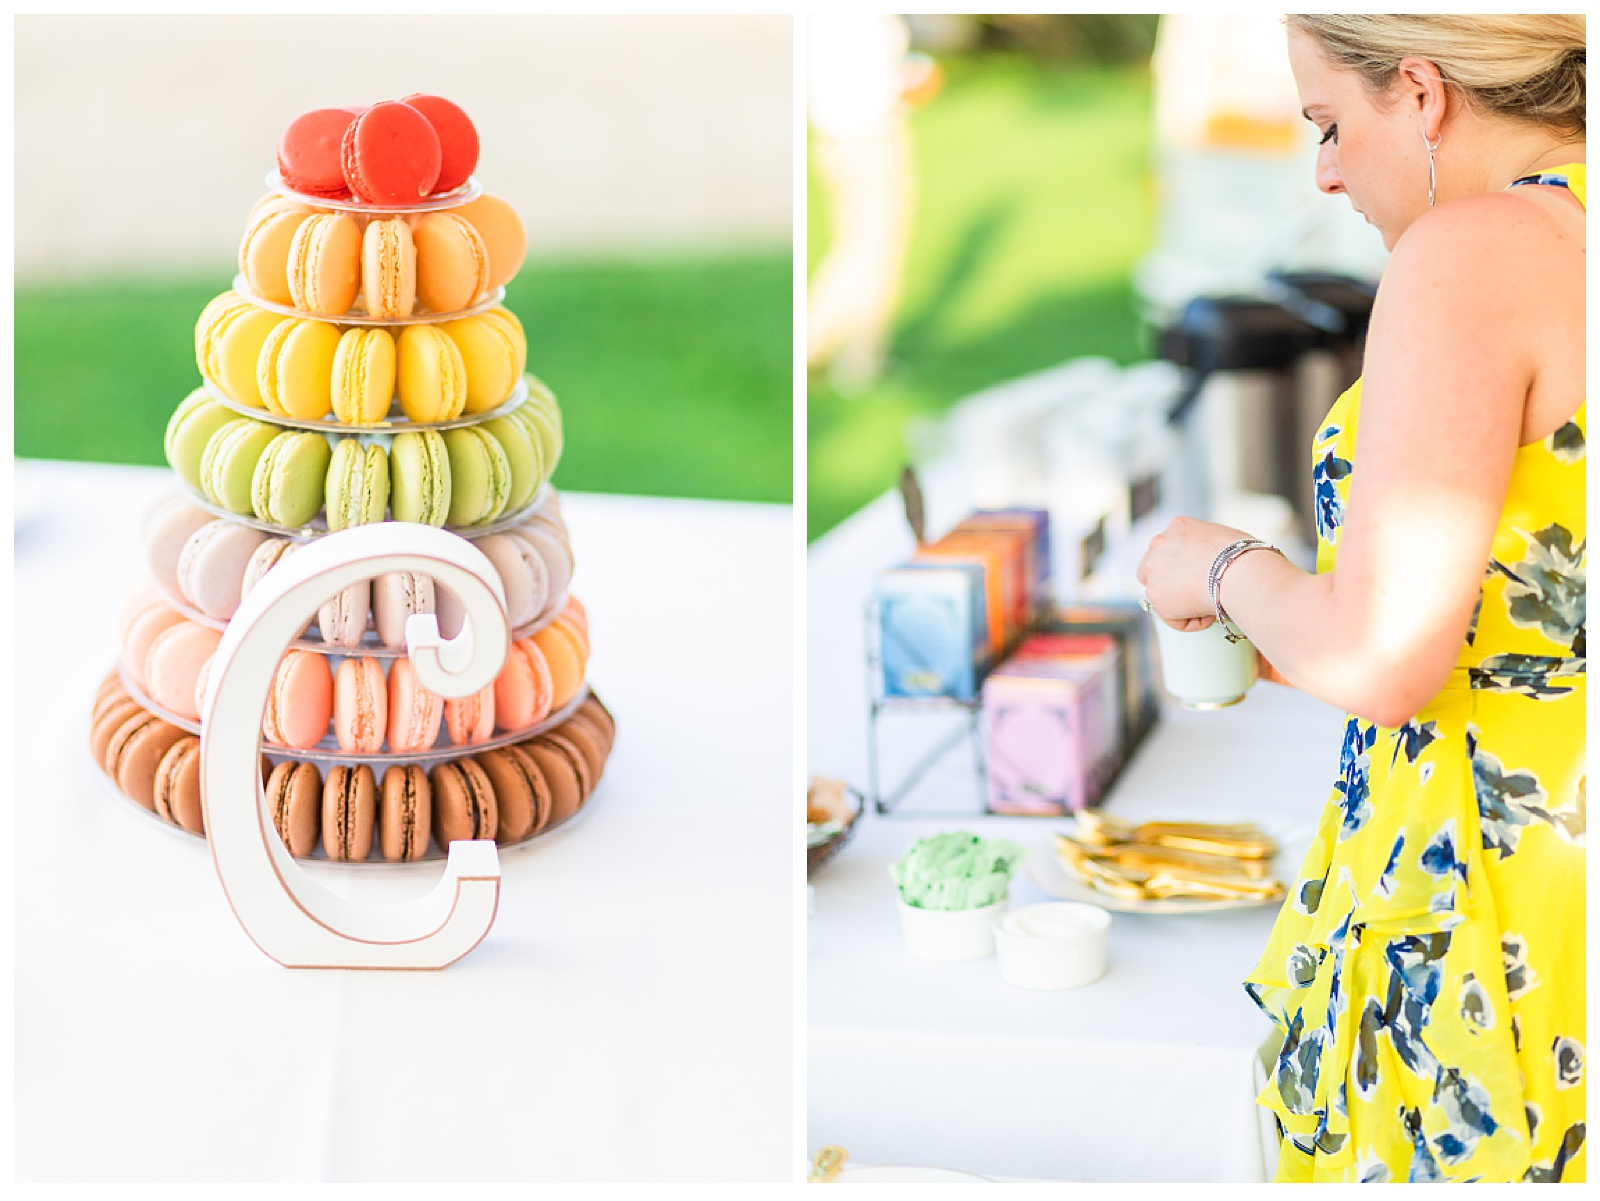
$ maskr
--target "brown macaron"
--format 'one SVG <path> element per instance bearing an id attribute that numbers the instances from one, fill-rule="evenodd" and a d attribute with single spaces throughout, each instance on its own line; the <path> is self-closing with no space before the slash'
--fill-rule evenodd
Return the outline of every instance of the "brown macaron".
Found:
<path id="1" fill-rule="evenodd" d="M 378 824 L 380 849 L 385 859 L 391 862 L 419 860 L 427 850 L 432 811 L 432 788 L 426 773 L 416 764 L 388 766 L 382 779 Z"/>
<path id="2" fill-rule="evenodd" d="M 606 725 L 595 711 L 581 706 L 572 715 L 564 725 L 576 724 L 589 731 L 598 741 L 604 757 L 609 758 L 613 743 L 613 735 L 612 728 Z"/>
<path id="3" fill-rule="evenodd" d="M 131 698 L 119 679 L 113 688 L 102 688 L 96 695 L 91 712 L 91 723 L 98 721 L 101 715 L 110 708 L 129 701 Z"/>
<path id="4" fill-rule="evenodd" d="M 94 699 L 94 707 L 97 711 L 102 702 L 109 696 L 117 694 L 126 694 L 121 681 L 120 672 L 113 667 L 106 677 L 102 680 L 97 689 Z"/>
<path id="5" fill-rule="evenodd" d="M 540 735 L 536 741 L 542 741 L 554 747 L 569 758 L 579 783 L 581 799 L 587 799 L 596 782 L 596 775 L 591 765 L 589 757 L 574 739 L 570 738 L 564 728 L 558 728 Z"/>
<path id="6" fill-rule="evenodd" d="M 330 768 L 324 784 L 322 807 L 322 844 L 328 859 L 339 861 L 361 861 L 366 859 L 371 849 L 377 810 L 377 782 L 371 766 L 362 764 L 354 766 L 340 765 Z"/>
<path id="7" fill-rule="evenodd" d="M 450 842 L 459 840 L 494 839 L 498 823 L 498 814 L 494 789 L 484 769 L 470 757 L 436 765 L 429 775 L 433 790 L 433 836 L 439 847 L 447 851 Z"/>
<path id="8" fill-rule="evenodd" d="M 607 737 L 607 751 L 608 755 L 615 740 L 616 728 L 613 716 L 592 691 L 580 706 L 577 712 L 587 715 L 603 728 Z"/>
<path id="9" fill-rule="evenodd" d="M 200 741 L 199 736 L 189 735 L 174 743 L 162 758 L 156 772 L 154 784 L 154 808 L 158 815 L 192 833 L 204 835 L 204 822 L 200 783 Z"/>
<path id="10" fill-rule="evenodd" d="M 495 838 L 501 844 L 520 841 L 543 827 L 548 822 L 552 804 L 551 792 L 534 758 L 518 746 L 513 745 L 483 752 L 475 758 L 491 782 L 496 800 L 498 816 Z"/>
<path id="11" fill-rule="evenodd" d="M 518 745 L 528 752 L 539 767 L 550 789 L 552 802 L 548 825 L 558 824 L 575 814 L 583 801 L 584 793 L 572 758 L 581 759 L 574 748 L 569 753 L 558 748 L 541 737 Z"/>
<path id="12" fill-rule="evenodd" d="M 589 761 L 594 781 L 598 783 L 609 755 L 610 741 L 605 731 L 593 717 L 580 711 L 576 712 L 557 728 L 557 732 L 564 733 L 577 743 Z"/>
<path id="13" fill-rule="evenodd" d="M 122 792 L 147 809 L 154 811 L 155 777 L 162 758 L 175 742 L 186 736 L 186 731 L 140 709 L 137 714 L 127 718 L 111 737 L 106 754 L 106 768 Z"/>
<path id="14" fill-rule="evenodd" d="M 322 793 L 322 779 L 315 764 L 286 760 L 274 768 L 266 784 L 267 803 L 274 825 L 291 855 L 297 858 L 306 858 L 315 849 L 321 825 L 320 812 Z"/>
<path id="15" fill-rule="evenodd" d="M 116 731 L 130 718 L 145 711 L 138 703 L 130 698 L 125 697 L 107 703 L 97 710 L 93 718 L 90 737 L 90 748 L 94 761 L 111 775 L 111 769 L 108 763 L 107 756 L 111 740 Z"/>

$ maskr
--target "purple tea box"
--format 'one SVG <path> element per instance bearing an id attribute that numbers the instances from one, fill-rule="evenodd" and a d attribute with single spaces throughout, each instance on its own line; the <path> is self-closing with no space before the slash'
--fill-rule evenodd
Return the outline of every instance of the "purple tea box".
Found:
<path id="1" fill-rule="evenodd" d="M 1098 800 L 1115 734 L 1106 724 L 1105 690 L 1111 678 L 1104 666 L 1047 658 L 1010 659 L 990 674 L 983 687 L 983 724 L 989 811 L 1008 814 L 1062 815 L 1079 811 Z"/>
<path id="2" fill-rule="evenodd" d="M 1048 509 L 1014 508 L 977 510 L 962 521 L 957 529 L 1024 529 L 1028 536 L 1028 561 L 1029 571 L 1028 608 L 1030 615 L 1047 611 L 1051 604 L 1052 570 Z"/>

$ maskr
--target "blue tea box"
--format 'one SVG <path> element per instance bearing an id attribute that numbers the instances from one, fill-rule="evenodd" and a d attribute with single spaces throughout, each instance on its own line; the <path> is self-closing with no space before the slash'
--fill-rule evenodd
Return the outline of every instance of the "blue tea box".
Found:
<path id="1" fill-rule="evenodd" d="M 974 700 L 988 666 L 989 643 L 983 567 L 976 563 L 941 562 L 903 565 L 880 575 L 876 592 L 877 631 L 882 675 L 882 692 L 885 697 L 945 697 Z"/>

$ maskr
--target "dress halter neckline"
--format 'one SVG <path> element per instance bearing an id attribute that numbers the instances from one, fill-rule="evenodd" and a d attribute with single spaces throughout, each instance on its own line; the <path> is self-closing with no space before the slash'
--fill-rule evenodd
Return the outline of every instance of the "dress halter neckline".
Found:
<path id="1" fill-rule="evenodd" d="M 1567 173 L 1563 171 L 1553 171 L 1536 173 L 1521 177 L 1513 181 L 1507 188 L 1522 185 L 1541 185 L 1569 187 L 1569 179 Z"/>

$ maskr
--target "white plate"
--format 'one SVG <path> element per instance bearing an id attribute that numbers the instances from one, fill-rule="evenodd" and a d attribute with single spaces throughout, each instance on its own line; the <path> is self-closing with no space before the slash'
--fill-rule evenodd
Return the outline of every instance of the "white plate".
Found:
<path id="1" fill-rule="evenodd" d="M 1242 898 L 1235 900 L 1192 898 L 1169 898 L 1144 901 L 1124 899 L 1097 891 L 1070 873 L 1060 861 L 1053 842 L 1033 849 L 1027 861 L 1028 874 L 1042 890 L 1060 899 L 1092 904 L 1111 911 L 1131 913 L 1198 913 L 1282 905 L 1283 897 L 1270 900 Z M 1252 820 L 1278 843 L 1280 850 L 1273 863 L 1273 876 L 1292 889 L 1301 862 L 1314 834 L 1302 828 L 1279 828 L 1277 824 L 1247 817 L 1240 820 Z M 1195 820 L 1191 817 L 1153 820 Z"/>
<path id="2" fill-rule="evenodd" d="M 854 1183 L 869 1184 L 890 1183 L 982 1183 L 991 1182 L 988 1178 L 955 1170 L 930 1167 L 886 1165 L 882 1166 L 846 1167 L 834 1182 L 847 1184 Z"/>

